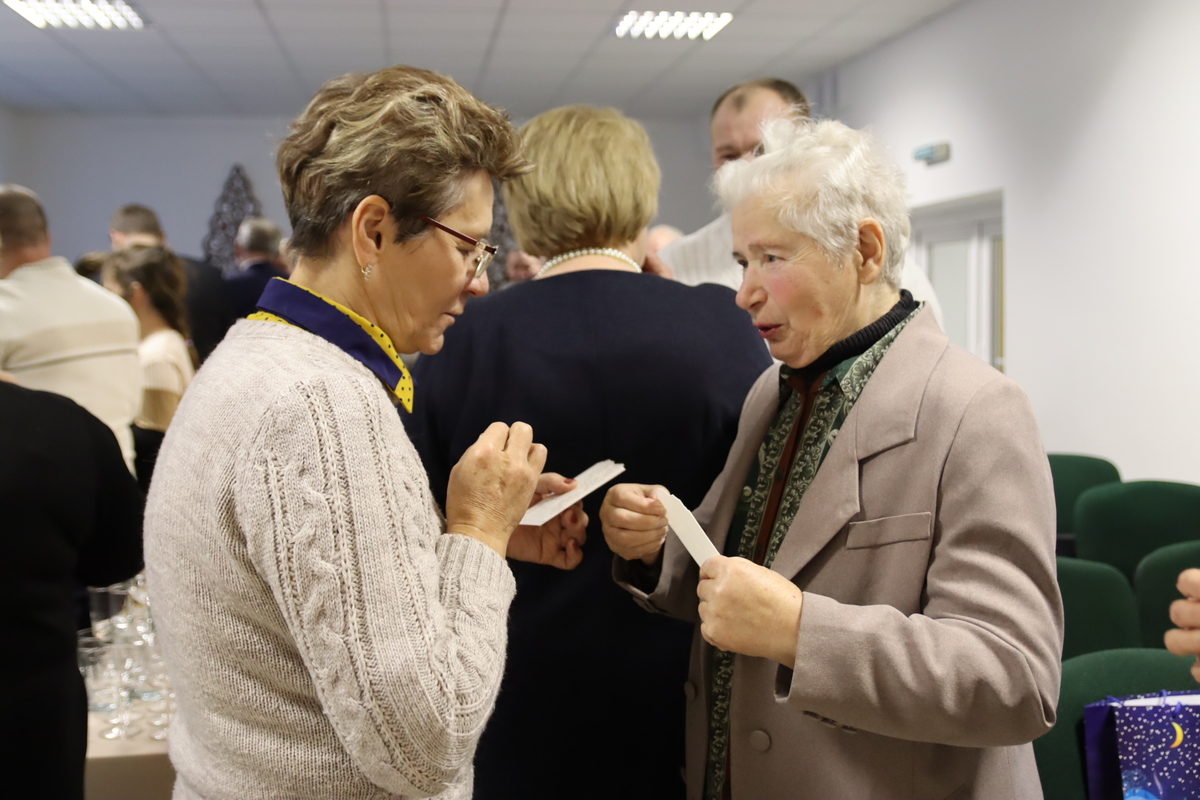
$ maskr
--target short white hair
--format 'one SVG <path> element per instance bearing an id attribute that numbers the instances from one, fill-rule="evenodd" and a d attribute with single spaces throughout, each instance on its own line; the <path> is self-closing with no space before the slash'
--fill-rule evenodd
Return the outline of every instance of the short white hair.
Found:
<path id="1" fill-rule="evenodd" d="M 714 188 L 727 212 L 752 198 L 764 198 L 785 228 L 811 237 L 830 259 L 838 262 L 852 251 L 859 241 L 858 226 L 863 219 L 874 218 L 881 224 L 885 239 L 885 257 L 881 278 L 887 285 L 898 289 L 910 232 L 905 177 L 875 137 L 832 120 L 816 122 L 791 119 L 772 119 L 763 124 L 762 154 L 750 161 L 734 161 L 722 167 L 714 178 Z"/>

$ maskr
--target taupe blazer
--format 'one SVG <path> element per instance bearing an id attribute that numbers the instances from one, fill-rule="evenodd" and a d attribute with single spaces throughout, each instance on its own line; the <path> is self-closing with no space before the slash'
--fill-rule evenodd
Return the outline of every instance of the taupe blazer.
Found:
<path id="1" fill-rule="evenodd" d="M 805 591 L 794 672 L 770 660 L 738 656 L 732 693 L 731 766 L 733 798 L 759 800 L 770 798 L 976 798 L 1024 800 L 1042 797 L 1031 741 L 1052 727 L 1059 688 L 1063 622 L 1055 568 L 1055 509 L 1049 467 L 1028 399 L 1013 381 L 950 343 L 926 308 L 898 335 L 846 420 L 802 503 L 772 566 Z M 778 404 L 778 365 L 764 373 L 749 393 L 725 467 L 695 514 L 719 549 L 723 549 L 738 495 Z M 629 584 L 623 561 L 615 565 L 616 578 L 649 610 L 696 621 L 698 569 L 675 536 L 669 536 L 658 586 L 649 595 Z M 697 627 L 688 684 L 687 777 L 689 799 L 702 795 L 707 735 L 708 653 Z"/>

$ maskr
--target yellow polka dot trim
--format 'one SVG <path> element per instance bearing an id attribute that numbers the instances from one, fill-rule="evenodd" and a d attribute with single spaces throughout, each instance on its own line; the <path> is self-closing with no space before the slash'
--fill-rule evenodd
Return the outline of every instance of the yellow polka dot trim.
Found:
<path id="1" fill-rule="evenodd" d="M 410 414 L 413 408 L 414 386 L 411 375 L 389 337 L 381 328 L 347 307 L 305 287 L 292 283 L 296 287 L 302 289 L 332 306 L 347 316 L 374 338 L 399 369 L 401 377 L 397 385 L 388 389 Z M 246 317 L 247 319 L 269 321 L 292 325 L 287 320 L 265 311 L 258 311 Z"/>

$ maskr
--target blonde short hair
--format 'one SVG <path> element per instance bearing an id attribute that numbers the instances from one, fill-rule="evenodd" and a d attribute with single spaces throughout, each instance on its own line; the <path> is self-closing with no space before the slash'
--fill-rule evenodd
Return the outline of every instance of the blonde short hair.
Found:
<path id="1" fill-rule="evenodd" d="M 520 138 L 503 111 L 483 103 L 445 75 L 408 66 L 393 66 L 368 74 L 349 74 L 333 79 L 320 88 L 303 113 L 291 125 L 289 135 L 279 144 L 277 167 L 292 230 L 289 246 L 300 255 L 316 258 L 332 256 L 333 236 L 363 199 L 375 193 L 388 201 L 402 240 L 415 237 L 428 228 L 418 217 L 437 218 L 463 201 L 463 180 L 480 169 L 496 180 L 507 180 L 528 168 L 520 152 Z"/>
<path id="2" fill-rule="evenodd" d="M 503 190 L 512 229 L 522 250 L 532 255 L 550 257 L 578 248 L 619 246 L 634 240 L 656 215 L 661 175 L 648 135 L 641 125 L 615 109 L 578 105 L 557 108 L 535 117 L 520 130 L 526 155 L 534 165 L 531 172 L 509 182 Z"/>

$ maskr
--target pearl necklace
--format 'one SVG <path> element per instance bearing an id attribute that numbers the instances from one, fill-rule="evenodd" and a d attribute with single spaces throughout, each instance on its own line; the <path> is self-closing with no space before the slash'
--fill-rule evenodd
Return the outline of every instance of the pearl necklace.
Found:
<path id="1" fill-rule="evenodd" d="M 599 255 L 606 256 L 626 262 L 638 273 L 642 273 L 642 267 L 626 254 L 614 248 L 583 248 L 564 253 L 547 260 L 535 277 L 539 276 L 556 266 L 570 259 L 590 255 Z"/>

